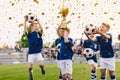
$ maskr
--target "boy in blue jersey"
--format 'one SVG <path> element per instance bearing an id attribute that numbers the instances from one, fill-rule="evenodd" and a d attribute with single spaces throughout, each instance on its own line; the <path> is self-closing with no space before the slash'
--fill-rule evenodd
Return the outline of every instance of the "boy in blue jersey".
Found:
<path id="1" fill-rule="evenodd" d="M 59 76 L 59 80 L 62 80 L 62 75 L 60 67 L 60 62 L 59 58 L 60 50 L 62 39 L 61 39 L 63 35 L 62 36 L 61 31 L 59 27 L 58 26 L 57 32 L 59 39 L 58 37 L 55 41 L 55 45 L 57 52 L 57 65 L 60 72 Z"/>
<path id="2" fill-rule="evenodd" d="M 93 56 L 89 58 L 85 57 L 88 63 L 91 67 L 91 80 L 96 80 L 96 76 L 97 62 L 97 58 L 96 54 L 99 53 L 98 49 L 99 51 L 98 44 L 95 42 L 93 42 L 88 39 L 87 39 L 85 40 L 84 41 L 83 46 L 83 50 L 86 48 L 90 48 L 94 51 Z M 90 36 L 95 36 L 93 35 L 92 35 Z"/>
<path id="3" fill-rule="evenodd" d="M 33 67 L 32 66 L 35 59 L 37 59 L 39 63 L 39 66 L 41 70 L 41 72 L 44 76 L 45 72 L 44 65 L 43 64 L 43 60 L 44 60 L 41 54 L 41 51 L 43 47 L 43 43 L 42 36 L 43 30 L 38 20 L 31 23 L 30 24 L 30 28 L 31 32 L 28 32 L 26 28 L 26 26 L 27 18 L 25 18 L 24 32 L 27 34 L 28 38 L 29 47 L 28 52 L 28 67 L 30 80 L 33 80 L 32 71 Z M 38 25 L 39 27 L 40 30 L 38 32 Z"/>
<path id="4" fill-rule="evenodd" d="M 115 73 L 115 63 L 114 54 L 112 46 L 112 38 L 111 34 L 106 33 L 109 31 L 110 27 L 110 25 L 106 23 L 102 23 L 100 27 L 100 29 L 95 29 L 95 30 L 94 34 L 98 34 L 101 36 L 94 37 L 94 38 L 86 34 L 86 35 L 89 39 L 93 41 L 97 41 L 99 43 L 100 47 L 100 67 L 101 71 L 100 69 L 101 73 L 101 80 L 106 80 L 106 71 L 108 68 L 110 77 L 111 80 L 116 80 Z"/>
<path id="5" fill-rule="evenodd" d="M 60 25 L 57 30 L 57 32 L 60 37 L 61 38 L 56 39 L 56 45 L 59 44 L 60 44 L 60 51 L 58 55 L 60 66 L 61 73 L 62 75 L 62 79 L 64 80 L 68 80 L 66 79 L 71 80 L 72 80 L 72 58 L 73 54 L 72 49 L 73 42 L 71 41 L 74 41 L 70 38 L 68 38 L 69 32 L 70 34 L 70 29 L 66 27 L 63 27 Z M 63 21 L 65 19 L 64 17 Z"/>

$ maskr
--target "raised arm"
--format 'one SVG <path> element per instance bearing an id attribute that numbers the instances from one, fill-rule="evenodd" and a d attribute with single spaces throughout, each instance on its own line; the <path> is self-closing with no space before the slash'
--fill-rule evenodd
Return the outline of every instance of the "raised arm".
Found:
<path id="1" fill-rule="evenodd" d="M 99 30 L 99 34 L 106 39 L 110 39 L 110 35 L 107 35 L 107 34 L 100 31 Z"/>
<path id="2" fill-rule="evenodd" d="M 27 19 L 27 17 L 25 17 L 24 24 L 24 33 L 28 33 L 26 25 Z"/>
<path id="3" fill-rule="evenodd" d="M 37 19 L 37 22 L 39 26 L 41 35 L 43 34 L 43 29 L 39 21 L 39 19 Z"/>
<path id="4" fill-rule="evenodd" d="M 98 41 L 97 40 L 96 38 L 91 35 L 88 35 L 88 34 L 84 32 L 88 39 L 94 42 Z"/>

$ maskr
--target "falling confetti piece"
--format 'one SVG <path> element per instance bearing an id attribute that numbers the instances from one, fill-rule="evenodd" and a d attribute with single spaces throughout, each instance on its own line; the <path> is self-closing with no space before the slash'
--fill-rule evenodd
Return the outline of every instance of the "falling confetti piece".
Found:
<path id="1" fill-rule="evenodd" d="M 20 26 L 19 27 L 23 26 L 23 23 L 22 23 L 18 25 Z"/>
<path id="2" fill-rule="evenodd" d="M 95 8 L 98 4 L 97 1 L 94 5 Z"/>
<path id="3" fill-rule="evenodd" d="M 14 3 L 12 3 L 11 6 L 14 6 Z"/>
<path id="4" fill-rule="evenodd" d="M 108 19 L 113 21 L 115 19 L 111 17 Z"/>
<path id="5" fill-rule="evenodd" d="M 81 34 L 84 35 L 84 33 Z"/>
<path id="6" fill-rule="evenodd" d="M 80 16 L 77 17 L 80 18 Z"/>
<path id="7" fill-rule="evenodd" d="M 47 30 L 49 27 L 46 27 Z"/>
<path id="8" fill-rule="evenodd" d="M 92 15 L 94 15 L 93 11 L 91 14 Z"/>
<path id="9" fill-rule="evenodd" d="M 70 14 L 72 15 L 76 14 L 74 13 Z"/>
<path id="10" fill-rule="evenodd" d="M 62 0 L 64 2 L 67 0 Z"/>
<path id="11" fill-rule="evenodd" d="M 118 36 L 118 40 L 120 40 L 120 33 Z"/>
<path id="12" fill-rule="evenodd" d="M 39 0 L 34 0 L 34 2 L 37 2 L 35 3 L 39 4 Z"/>
<path id="13" fill-rule="evenodd" d="M 117 13 L 120 14 L 120 12 Z"/>
<path id="14" fill-rule="evenodd" d="M 113 2 L 113 4 L 116 4 L 116 2 Z"/>
<path id="15" fill-rule="evenodd" d="M 60 18 L 60 16 L 57 16 L 57 18 Z"/>
<path id="16" fill-rule="evenodd" d="M 104 14 L 108 14 L 108 12 L 104 12 Z"/>
<path id="17" fill-rule="evenodd" d="M 13 19 L 11 18 L 13 17 L 9 17 L 9 20 Z"/>
<path id="18" fill-rule="evenodd" d="M 55 5 L 54 3 L 53 6 Z"/>
<path id="19" fill-rule="evenodd" d="M 43 15 L 46 13 L 42 12 L 42 16 Z"/>
<path id="20" fill-rule="evenodd" d="M 83 7 L 86 5 L 82 4 Z"/>

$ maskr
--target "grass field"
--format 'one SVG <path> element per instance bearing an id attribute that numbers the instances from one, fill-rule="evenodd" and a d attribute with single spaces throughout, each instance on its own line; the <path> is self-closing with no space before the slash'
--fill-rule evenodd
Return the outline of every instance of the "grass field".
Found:
<path id="1" fill-rule="evenodd" d="M 27 64 L 15 64 L 13 65 L 0 65 L 0 80 L 29 80 L 28 75 L 28 73 Z M 57 65 L 55 64 L 45 64 L 46 74 L 47 75 L 42 75 L 40 72 L 40 70 L 38 66 L 38 65 L 35 64 L 33 67 L 34 67 L 33 72 L 34 76 L 34 80 L 58 80 L 58 77 L 59 73 L 57 67 Z M 90 68 L 88 64 L 82 63 L 84 64 L 73 64 L 73 80 L 90 80 Z M 116 63 L 116 74 L 117 80 L 120 80 L 120 63 Z M 97 80 L 100 80 L 100 73 L 98 68 L 97 73 Z M 109 77 L 110 76 L 107 76 L 107 80 L 110 80 Z"/>

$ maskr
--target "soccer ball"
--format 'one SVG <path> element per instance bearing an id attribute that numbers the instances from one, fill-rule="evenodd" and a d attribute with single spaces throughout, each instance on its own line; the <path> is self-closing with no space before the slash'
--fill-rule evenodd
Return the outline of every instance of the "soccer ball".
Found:
<path id="1" fill-rule="evenodd" d="M 27 21 L 30 23 L 31 23 L 37 20 L 36 16 L 32 13 L 28 13 L 27 17 Z"/>
<path id="2" fill-rule="evenodd" d="M 86 24 L 85 33 L 90 34 L 92 34 L 94 32 L 95 28 L 96 27 L 92 24 L 88 24 L 87 26 Z"/>
<path id="3" fill-rule="evenodd" d="M 83 55 L 87 58 L 91 58 L 93 55 L 94 51 L 90 48 L 85 48 L 83 52 Z"/>
<path id="4" fill-rule="evenodd" d="M 61 44 L 59 44 L 58 43 L 57 48 L 60 49 Z"/>

